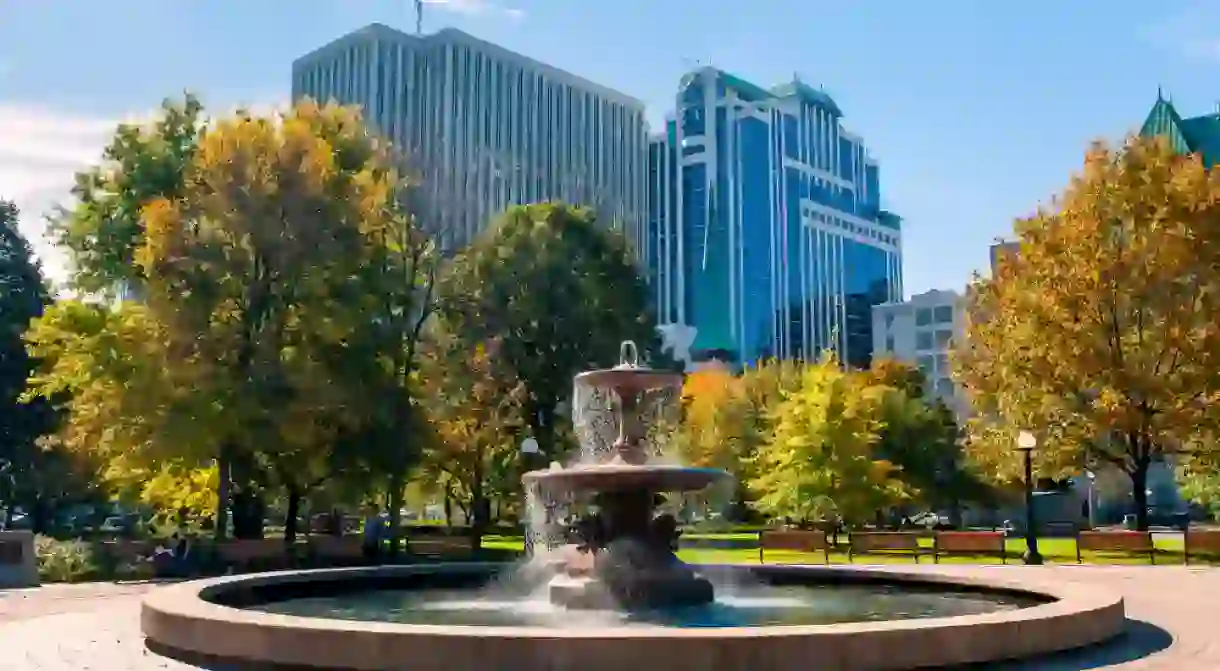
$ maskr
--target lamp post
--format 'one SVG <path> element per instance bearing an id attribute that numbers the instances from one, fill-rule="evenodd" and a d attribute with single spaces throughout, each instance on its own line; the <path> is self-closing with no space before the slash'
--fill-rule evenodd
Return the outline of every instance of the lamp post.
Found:
<path id="1" fill-rule="evenodd" d="M 522 472 L 529 471 L 531 461 L 539 452 L 539 445 L 535 438 L 531 436 L 522 440 L 520 447 L 522 458 Z M 526 513 L 523 517 L 525 522 L 524 535 L 524 548 L 526 556 L 529 557 L 533 555 L 533 544 L 532 521 L 528 515 L 528 504 L 527 501 L 523 503 L 523 512 Z"/>
<path id="2" fill-rule="evenodd" d="M 1025 500 L 1026 514 L 1025 526 L 1026 550 L 1023 557 L 1024 563 L 1028 565 L 1040 565 L 1044 562 L 1037 545 L 1036 524 L 1034 505 L 1032 470 L 1032 453 L 1037 445 L 1036 437 L 1028 431 L 1020 431 L 1017 440 L 1017 449 L 1023 453 L 1024 457 Z"/>
<path id="3" fill-rule="evenodd" d="M 1090 529 L 1096 529 L 1096 505 L 1097 501 L 1096 492 L 1096 473 L 1090 470 L 1085 472 L 1089 483 L 1088 494 L 1088 523 Z"/>

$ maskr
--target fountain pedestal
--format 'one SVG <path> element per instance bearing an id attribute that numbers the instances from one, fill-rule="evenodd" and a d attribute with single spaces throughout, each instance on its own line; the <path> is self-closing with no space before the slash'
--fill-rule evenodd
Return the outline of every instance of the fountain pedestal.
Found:
<path id="1" fill-rule="evenodd" d="M 610 454 L 600 456 L 596 463 L 526 473 L 525 480 L 546 489 L 591 493 L 598 512 L 581 520 L 574 528 L 581 544 L 563 547 L 551 568 L 557 573 L 547 586 L 552 603 L 575 609 L 646 609 L 700 605 L 714 600 L 713 585 L 676 558 L 678 527 L 672 515 L 653 516 L 655 508 L 663 499 L 658 492 L 700 490 L 728 474 L 721 471 L 649 463 L 649 451 L 644 444 L 647 428 L 638 413 L 642 397 L 653 389 L 681 389 L 682 374 L 641 368 L 636 360 L 634 344 L 624 343 L 623 362 L 616 368 L 579 374 L 576 382 L 612 391 L 618 434 Z"/>

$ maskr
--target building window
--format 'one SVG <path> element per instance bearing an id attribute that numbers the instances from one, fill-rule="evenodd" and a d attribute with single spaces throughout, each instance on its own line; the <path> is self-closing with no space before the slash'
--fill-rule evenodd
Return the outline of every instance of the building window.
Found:
<path id="1" fill-rule="evenodd" d="M 938 330 L 936 333 L 936 349 L 950 349 L 953 335 L 952 330 Z"/>
<path id="2" fill-rule="evenodd" d="M 929 308 L 922 308 L 917 310 L 916 315 L 916 326 L 924 326 L 932 324 L 932 310 Z"/>
<path id="3" fill-rule="evenodd" d="M 894 337 L 891 335 L 886 337 L 885 346 L 885 351 L 891 353 L 895 351 L 895 344 Z"/>
<path id="4" fill-rule="evenodd" d="M 944 354 L 938 354 L 936 358 L 937 373 L 941 375 L 948 375 L 950 371 L 949 364 L 948 355 Z"/>
<path id="5" fill-rule="evenodd" d="M 924 374 L 926 376 L 930 376 L 933 374 L 934 358 L 931 356 L 922 356 L 917 358 L 917 364 L 919 368 Z"/>
<path id="6" fill-rule="evenodd" d="M 934 310 L 934 316 L 935 322 L 939 324 L 952 323 L 953 321 L 953 306 L 949 305 L 944 306 L 937 306 Z"/>
<path id="7" fill-rule="evenodd" d="M 920 331 L 916 333 L 916 350 L 929 350 L 933 349 L 933 335 L 931 331 Z"/>
<path id="8" fill-rule="evenodd" d="M 892 313 L 886 313 L 885 318 L 886 329 L 888 330 L 892 329 L 894 321 L 894 316 Z"/>
<path id="9" fill-rule="evenodd" d="M 941 378 L 936 381 L 936 394 L 942 398 L 948 399 L 953 397 L 955 391 L 954 384 L 950 378 Z"/>

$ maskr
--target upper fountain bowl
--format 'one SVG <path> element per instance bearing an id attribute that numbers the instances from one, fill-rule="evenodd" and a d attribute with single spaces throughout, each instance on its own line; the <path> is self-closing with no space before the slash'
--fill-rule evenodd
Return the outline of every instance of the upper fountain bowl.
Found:
<path id="1" fill-rule="evenodd" d="M 546 489 L 571 492 L 594 491 L 618 491 L 643 489 L 655 492 L 682 492 L 699 491 L 729 476 L 725 471 L 715 469 L 662 464 L 633 465 L 617 460 L 599 464 L 580 464 L 565 468 L 532 471 L 523 475 L 523 481 L 545 483 Z"/>
<path id="2" fill-rule="evenodd" d="M 619 395 L 632 395 L 659 389 L 680 388 L 683 382 L 682 373 L 629 365 L 621 365 L 614 368 L 588 371 L 575 376 L 576 383 L 598 388 L 614 389 Z"/>

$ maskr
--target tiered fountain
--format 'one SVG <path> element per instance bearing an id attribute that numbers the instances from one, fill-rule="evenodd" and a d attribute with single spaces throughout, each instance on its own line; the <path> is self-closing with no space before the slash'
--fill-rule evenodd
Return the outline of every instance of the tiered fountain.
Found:
<path id="1" fill-rule="evenodd" d="M 978 577 L 841 566 L 723 566 L 708 570 L 723 585 L 716 594 L 711 581 L 674 557 L 677 535 L 674 517 L 656 512 L 665 493 L 698 491 L 725 477 L 721 471 L 666 464 L 649 432 L 650 415 L 680 388 L 680 375 L 641 367 L 633 344 L 624 343 L 620 366 L 577 375 L 574 413 L 583 456 L 576 464 L 527 473 L 523 479 L 535 504 L 537 532 L 566 526 L 565 540 L 544 534 L 545 547 L 526 566 L 461 562 L 237 575 L 162 587 L 145 597 L 141 620 L 147 644 L 152 650 L 212 668 L 433 669 L 476 671 L 493 668 L 598 671 L 651 668 L 673 671 L 789 671 L 812 668 L 834 671 L 890 671 L 988 662 L 1088 645 L 1112 637 L 1125 626 L 1121 596 L 1024 571 Z M 557 525 L 541 512 L 591 502 L 596 509 L 573 524 Z"/>
<path id="2" fill-rule="evenodd" d="M 530 472 L 523 477 L 525 485 L 542 493 L 544 497 L 590 498 L 598 510 L 573 524 L 572 533 L 579 541 L 560 548 L 550 566 L 557 572 L 547 588 L 552 602 L 572 609 L 626 609 L 700 605 L 714 600 L 712 583 L 675 557 L 678 532 L 673 515 L 654 516 L 655 507 L 664 500 L 663 493 L 699 491 L 729 475 L 720 470 L 651 463 L 656 450 L 646 443 L 648 435 L 646 400 L 659 392 L 663 398 L 681 389 L 682 374 L 641 367 L 635 343 L 623 342 L 619 366 L 577 375 L 576 385 L 593 391 L 584 398 L 610 398 L 618 435 L 607 452 L 599 449 L 595 434 L 582 438 L 582 460 L 577 465 Z M 577 404 L 576 413 L 588 411 Z"/>

